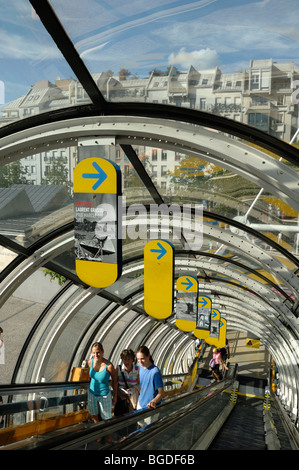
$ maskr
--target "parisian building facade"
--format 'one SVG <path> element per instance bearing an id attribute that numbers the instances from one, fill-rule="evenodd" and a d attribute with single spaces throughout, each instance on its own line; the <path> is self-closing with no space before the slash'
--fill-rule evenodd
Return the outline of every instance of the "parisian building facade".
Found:
<path id="1" fill-rule="evenodd" d="M 280 63 L 268 60 L 251 60 L 248 69 L 229 73 L 222 73 L 219 67 L 209 70 L 197 70 L 191 66 L 188 71 L 183 72 L 174 67 L 169 68 L 167 75 L 156 70 L 152 71 L 147 78 L 142 79 L 131 77 L 117 77 L 108 72 L 103 72 L 92 76 L 106 99 L 110 101 L 132 101 L 168 104 L 207 112 L 248 124 L 290 143 L 298 127 L 298 104 L 296 103 L 294 85 L 299 78 L 299 68 L 294 62 Z M 85 104 L 90 101 L 82 86 L 77 80 L 57 78 L 54 84 L 48 81 L 36 82 L 25 94 L 1 108 L 0 127 L 16 120 L 44 112 L 76 105 Z M 54 161 L 60 160 L 72 180 L 72 171 L 79 159 L 91 156 L 105 156 L 116 161 L 123 171 L 125 185 L 130 171 L 130 163 L 120 149 L 114 149 L 111 156 L 111 149 L 100 150 L 88 147 L 81 149 L 74 147 L 39 154 L 24 158 L 21 162 L 28 184 L 41 184 L 48 174 Z M 134 149 L 146 163 L 147 170 L 160 189 L 167 190 L 169 183 L 168 173 L 183 156 L 172 151 L 143 147 Z"/>

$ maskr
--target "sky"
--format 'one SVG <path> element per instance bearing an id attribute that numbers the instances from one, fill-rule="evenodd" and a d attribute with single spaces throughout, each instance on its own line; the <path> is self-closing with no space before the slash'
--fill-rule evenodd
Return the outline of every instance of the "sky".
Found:
<path id="1" fill-rule="evenodd" d="M 150 0 L 108 0 L 49 0 L 52 6 L 78 51 L 92 73 L 110 70 L 116 75 L 123 68 L 140 77 L 147 77 L 153 68 L 164 70 L 171 65 L 186 71 L 191 64 L 197 69 L 211 69 L 217 66 L 224 72 L 233 72 L 248 68 L 250 59 L 271 59 L 281 62 L 294 61 L 299 67 L 299 0 L 293 0 Z M 26 93 L 29 87 L 39 80 L 47 80 L 54 82 L 56 78 L 76 78 L 37 16 L 28 0 L 0 1 L 0 101 L 8 102 Z"/>

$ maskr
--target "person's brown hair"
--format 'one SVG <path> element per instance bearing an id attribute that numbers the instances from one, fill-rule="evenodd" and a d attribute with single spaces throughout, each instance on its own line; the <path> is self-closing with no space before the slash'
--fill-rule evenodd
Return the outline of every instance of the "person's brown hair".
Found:
<path id="1" fill-rule="evenodd" d="M 154 362 L 149 350 L 145 345 L 143 345 L 139 347 L 136 353 L 137 354 L 139 352 L 147 356 L 152 363 L 153 364 Z"/>

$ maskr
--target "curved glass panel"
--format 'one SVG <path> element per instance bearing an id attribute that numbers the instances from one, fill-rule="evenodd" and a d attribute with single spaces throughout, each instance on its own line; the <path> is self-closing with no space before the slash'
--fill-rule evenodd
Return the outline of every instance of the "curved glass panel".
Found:
<path id="1" fill-rule="evenodd" d="M 59 148 L 53 148 L 35 155 L 29 155 L 17 161 L 5 165 L 0 168 L 0 214 L 1 224 L 0 233 L 24 247 L 28 247 L 44 236 L 68 223 L 72 223 L 74 218 L 73 195 L 73 171 L 77 163 L 83 159 L 95 157 L 108 158 L 119 164 L 122 174 L 122 180 L 124 203 L 137 200 L 146 204 L 153 201 L 147 189 L 141 181 L 132 165 L 120 147 L 106 146 L 94 146 L 78 147 L 75 143 L 73 147 Z"/>
<path id="2" fill-rule="evenodd" d="M 69 148 L 54 150 L 26 157 L 20 160 L 1 167 L 0 172 L 0 208 L 1 226 L 0 233 L 24 247 L 28 247 L 53 230 L 73 221 L 72 188 L 72 173 L 74 165 L 74 152 Z"/>
<path id="3" fill-rule="evenodd" d="M 229 169 L 207 159 L 203 156 L 192 156 L 170 149 L 145 147 L 148 172 L 164 199 L 169 204 L 190 205 L 201 204 L 205 210 L 240 222 L 267 236 L 270 240 L 274 241 L 293 253 L 298 253 L 298 212 L 287 203 L 267 188 L 264 188 L 257 184 L 257 177 L 255 177 L 256 182 L 252 181 L 252 174 L 248 173 L 248 179 L 242 176 L 242 170 L 233 171 L 233 159 Z M 261 247 L 266 245 L 261 240 L 257 240 L 254 236 L 246 235 L 247 239 Z M 206 216 L 203 222 L 216 224 L 221 227 L 225 227 L 224 223 L 212 221 Z M 240 235 L 244 235 L 240 229 L 230 227 L 231 231 Z M 243 156 L 245 162 L 247 157 L 246 152 Z M 238 155 L 242 158 L 241 150 Z M 232 146 L 236 144 L 232 140 Z"/>
<path id="4" fill-rule="evenodd" d="M 15 368 L 19 360 L 25 359 L 20 357 L 21 352 L 27 341 L 35 324 L 37 323 L 47 304 L 60 288 L 58 282 L 51 282 L 49 277 L 45 275 L 43 269 L 39 269 L 26 278 L 24 282 L 19 284 L 18 287 L 0 309 L 0 325 L 3 329 L 3 339 L 5 348 L 4 353 L 4 358 L 5 364 L 1 366 L 0 384 L 11 383 Z M 23 376 L 22 383 L 26 382 L 26 374 L 29 374 L 35 363 L 30 361 L 25 367 L 20 366 L 20 372 Z"/>
<path id="5" fill-rule="evenodd" d="M 293 32 L 297 27 L 299 7 L 295 1 L 289 1 L 283 8 L 280 1 L 252 3 L 239 0 L 233 4 L 205 1 L 193 1 L 175 2 L 166 1 L 121 3 L 113 1 L 108 4 L 98 1 L 80 3 L 71 1 L 51 0 L 51 4 L 107 101 L 133 101 L 162 103 L 210 112 L 231 119 L 249 124 L 288 142 L 293 138 L 298 126 L 296 81 L 299 77 L 298 56 L 298 44 Z"/>
<path id="6" fill-rule="evenodd" d="M 74 74 L 39 19 L 29 2 L 25 0 L 19 0 L 0 5 L 1 29 L 1 44 L 0 53 L 1 59 L 0 102 L 0 109 L 2 114 L 0 118 L 0 127 L 15 121 L 59 108 L 70 107 L 73 103 L 71 97 L 73 93 L 73 86 L 77 81 L 72 78 Z"/>

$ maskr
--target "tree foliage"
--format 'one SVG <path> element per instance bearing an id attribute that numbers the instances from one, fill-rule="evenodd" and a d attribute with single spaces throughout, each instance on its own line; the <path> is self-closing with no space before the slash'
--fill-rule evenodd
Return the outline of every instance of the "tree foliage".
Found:
<path id="1" fill-rule="evenodd" d="M 59 157 L 52 163 L 50 168 L 45 178 L 43 178 L 42 183 L 42 184 L 46 184 L 61 185 L 66 187 L 68 191 L 69 194 L 71 194 L 72 188 L 72 184 L 70 180 L 69 182 L 69 173 L 67 168 L 65 166 L 63 157 Z"/>
<path id="2" fill-rule="evenodd" d="M 20 161 L 18 161 L 6 165 L 1 167 L 0 168 L 0 187 L 3 188 L 7 188 L 14 184 L 27 184 L 26 173 L 26 172 L 22 167 Z"/>

